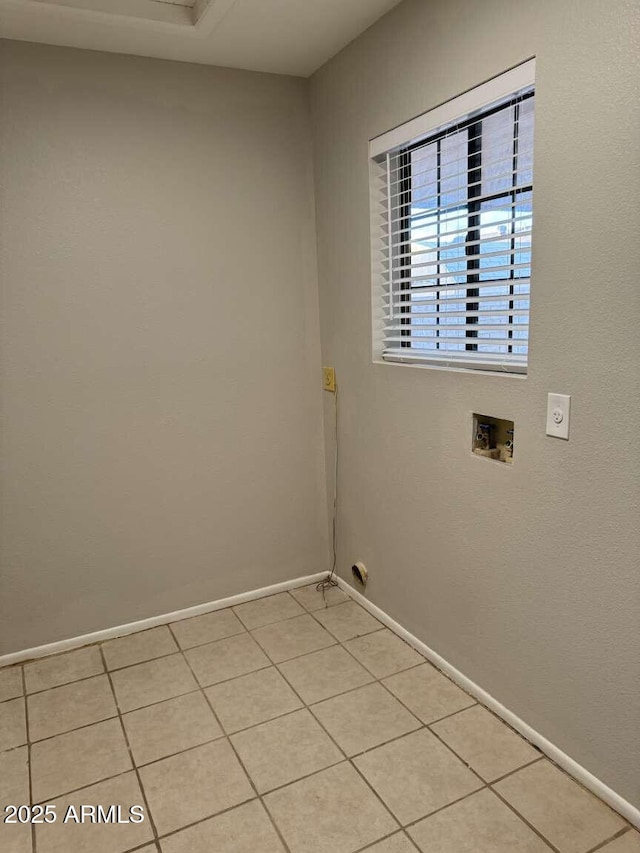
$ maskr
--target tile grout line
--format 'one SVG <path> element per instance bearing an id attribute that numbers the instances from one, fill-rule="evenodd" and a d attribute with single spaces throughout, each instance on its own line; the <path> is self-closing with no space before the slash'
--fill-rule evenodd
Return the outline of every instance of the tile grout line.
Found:
<path id="1" fill-rule="evenodd" d="M 1 700 L 0 702 L 0 706 L 16 700 L 19 699 L 25 698 L 26 694 L 22 693 L 17 696 L 13 696 L 7 699 Z M 1 750 L 4 751 L 6 750 Z"/>
<path id="2" fill-rule="evenodd" d="M 478 705 L 475 701 L 473 704 L 444 715 L 428 722 L 423 723 L 427 728 L 449 719 L 452 717 L 462 713 Z M 402 700 L 391 691 L 391 694 L 402 704 Z M 391 689 L 385 684 L 383 685 L 389 690 Z"/>
<path id="3" fill-rule="evenodd" d="M 383 676 L 376 675 L 364 662 L 359 660 L 353 652 L 347 647 L 346 643 L 356 639 L 360 639 L 360 637 L 355 637 L 340 643 L 340 645 L 362 666 L 373 676 L 376 681 L 380 681 L 384 678 L 388 678 L 401 672 L 407 671 L 411 669 L 416 669 L 426 663 L 430 663 L 421 654 L 414 649 L 410 649 L 423 659 L 418 664 L 414 664 L 408 667 L 396 671 Z M 397 636 L 389 629 L 384 626 L 382 627 L 391 634 L 399 639 L 403 639 Z M 365 635 L 360 636 L 371 636 L 375 633 L 381 633 L 378 631 Z"/>
<path id="4" fill-rule="evenodd" d="M 303 613 L 293 617 L 289 617 L 252 628 L 247 630 L 254 640 L 260 647 L 275 667 L 293 660 L 297 660 L 308 655 L 336 646 L 342 646 L 344 642 L 339 639 L 327 628 L 322 624 L 315 614 L 320 611 L 339 606 L 343 604 L 354 603 L 359 607 L 362 607 L 349 597 L 349 601 L 343 602 L 333 605 L 328 605 L 324 608 L 319 608 L 315 611 L 310 611 L 303 607 Z M 319 627 L 332 639 L 331 643 L 301 654 L 286 658 L 280 661 L 276 662 L 266 650 L 258 638 L 254 637 L 254 632 L 271 625 L 280 624 L 298 618 L 304 615 L 310 616 Z M 375 620 L 381 626 L 361 636 L 366 636 L 385 629 L 385 626 Z M 290 591 L 287 591 L 283 594 L 288 594 L 299 604 L 296 599 L 292 596 Z M 364 608 L 361 608 L 365 613 Z M 370 673 L 374 678 L 373 673 Z"/>
<path id="5" fill-rule="evenodd" d="M 418 849 L 413 841 L 403 828 L 398 829 L 397 829 L 378 840 L 357 849 L 354 853 L 366 853 L 371 850 L 379 844 L 392 838 L 397 835 L 401 835 L 405 837 L 410 845 L 412 850 L 418 851 Z"/>
<path id="6" fill-rule="evenodd" d="M 161 834 L 158 839 L 158 843 L 162 843 L 163 841 L 180 833 L 184 830 L 190 829 L 213 819 L 227 814 L 245 805 L 258 801 L 259 798 L 253 796 L 236 804 L 222 809 L 218 812 L 210 813 L 189 823 Z"/>
<path id="7" fill-rule="evenodd" d="M 138 768 L 135 762 L 132 749 L 124 723 L 118 700 L 110 673 L 107 669 L 107 676 L 118 714 L 121 729 L 125 742 L 134 773 L 135 773 L 150 825 L 153 835 L 153 840 L 158 842 L 158 834 L 154 819 L 149 806 Z M 106 670 L 106 659 L 101 645 L 100 653 Z"/>
<path id="8" fill-rule="evenodd" d="M 31 696 L 37 696 L 55 689 L 73 684 L 78 684 L 90 680 L 91 678 L 98 677 L 105 672 L 97 672 L 90 675 L 62 682 L 59 684 L 54 684 L 48 687 L 38 690 L 29 691 L 26 695 Z"/>
<path id="9" fill-rule="evenodd" d="M 478 780 L 482 782 L 483 787 L 487 787 L 489 783 L 481 777 L 479 773 L 472 768 L 469 762 L 464 759 L 434 731 L 427 727 L 426 727 L 428 731 L 460 761 Z"/>
<path id="10" fill-rule="evenodd" d="M 369 680 L 361 684 L 346 689 L 322 698 L 316 699 L 309 703 L 304 702 L 306 706 L 310 708 L 317 705 L 330 701 L 332 699 L 344 696 L 357 690 L 375 683 L 377 681 L 372 675 Z M 275 663 L 275 667 L 282 677 L 286 678 L 285 673 L 280 669 L 281 665 Z M 327 648 L 319 650 L 320 652 L 339 647 L 327 647 Z M 368 670 L 366 675 L 370 675 Z M 313 652 L 309 654 L 317 654 Z M 286 661 L 283 663 L 287 663 L 290 661 Z"/>
<path id="11" fill-rule="evenodd" d="M 279 720 L 292 715 L 306 709 L 306 706 L 302 705 L 301 706 L 265 719 L 257 723 L 254 723 L 241 729 L 230 731 L 223 727 L 224 736 L 230 738 L 247 732 L 261 725 Z M 248 675 L 252 675 L 255 673 L 248 673 Z"/>
<path id="12" fill-rule="evenodd" d="M 226 733 L 226 730 L 222 724 L 202 686 L 200 686 L 200 691 L 212 713 L 221 730 L 224 734 L 225 739 L 229 745 L 241 767 L 254 792 L 256 797 L 261 804 L 269 819 L 281 843 L 285 849 L 286 853 L 291 853 L 290 849 L 281 833 L 279 828 L 275 823 L 262 798 L 257 789 L 255 784 L 230 738 Z M 183 657 L 197 684 L 201 685 L 187 658 L 182 650 Z M 170 633 L 176 638 L 169 626 Z M 242 804 L 236 804 L 237 807 Z"/>
<path id="13" fill-rule="evenodd" d="M 367 636 L 385 629 L 386 626 L 370 614 L 352 599 L 347 602 L 342 602 L 338 605 L 336 605 L 331 609 L 338 609 L 352 603 L 376 623 L 378 627 L 373 628 L 351 636 L 343 638 L 337 636 L 335 632 L 321 621 L 318 617 L 318 613 L 326 612 L 330 608 L 322 608 L 311 612 L 307 611 L 308 615 L 312 616 L 318 624 L 334 637 L 337 642 L 341 644 L 350 640 L 363 636 Z"/>
<path id="14" fill-rule="evenodd" d="M 510 803 L 496 790 L 490 785 L 489 789 L 525 824 L 545 843 L 556 853 L 563 853 L 548 839 L 531 823 Z"/>
<path id="15" fill-rule="evenodd" d="M 470 792 L 461 796 L 446 804 L 436 808 L 426 814 L 412 820 L 403 825 L 403 829 L 406 831 L 416 826 L 420 823 L 434 816 L 439 813 L 459 804 L 472 797 L 488 789 L 486 785 L 481 788 Z"/>
<path id="16" fill-rule="evenodd" d="M 313 615 L 292 593 L 292 590 L 288 590 L 284 590 L 278 593 L 248 602 L 243 602 L 242 604 L 234 605 L 230 608 L 245 628 L 249 632 L 281 622 L 288 621 L 295 618 L 298 618 L 303 615 Z M 291 616 L 281 617 L 271 621 L 250 627 L 245 622 L 240 614 L 236 611 L 247 604 L 254 604 L 277 596 L 288 596 L 302 611 Z M 337 605 L 327 605 L 327 608 L 333 606 Z M 349 601 L 353 600 L 348 595 Z M 302 589 L 306 587 L 300 587 L 296 589 Z M 347 602 L 338 602 L 342 604 Z M 326 608 L 317 608 L 321 610 Z"/>
<path id="17" fill-rule="evenodd" d="M 44 805 L 48 803 L 52 800 L 56 800 L 65 797 L 74 795 L 88 787 L 99 784 L 103 782 L 111 781 L 127 774 L 131 772 L 131 768 L 119 772 L 84 784 L 77 788 L 50 795 L 45 798 L 34 803 L 34 805 Z"/>
<path id="18" fill-rule="evenodd" d="M 400 740 L 409 735 L 426 728 L 419 720 L 419 726 L 413 729 L 394 736 L 386 740 L 360 751 L 350 755 L 345 752 L 347 759 L 351 761 L 361 757 L 380 747 L 385 746 Z M 313 712 L 311 708 L 306 708 L 312 713 L 315 720 L 324 728 L 323 724 L 320 720 Z"/>
<path id="19" fill-rule="evenodd" d="M 34 745 L 47 742 L 55 738 L 71 734 L 101 723 L 117 719 L 118 714 L 114 714 L 114 715 L 92 721 L 92 722 L 83 724 L 72 729 L 66 729 L 33 741 Z"/>
<path id="20" fill-rule="evenodd" d="M 189 651 L 220 641 L 242 636 L 244 634 L 251 633 L 242 624 L 240 630 L 230 634 L 226 634 L 213 640 L 209 639 L 204 642 L 186 646 L 183 646 L 178 638 L 175 634 L 173 635 L 178 646 L 178 652 Z M 195 619 L 201 617 L 190 617 Z M 168 624 L 166 627 L 171 628 Z M 220 613 L 224 611 L 216 611 Z"/>
<path id="21" fill-rule="evenodd" d="M 25 720 L 25 733 L 27 749 L 28 771 L 28 792 L 30 809 L 33 805 L 33 787 L 32 764 L 32 751 L 30 733 L 29 714 L 26 687 L 26 677 L 24 667 L 21 667 L 21 674 L 23 691 Z M 31 841 L 32 853 L 36 853 L 36 825 L 32 821 L 31 826 Z"/>
<path id="22" fill-rule="evenodd" d="M 136 846 L 132 848 L 129 848 L 122 853 L 138 853 L 138 851 L 145 850 L 149 845 L 155 849 L 160 853 L 161 853 L 159 842 L 155 839 L 151 840 L 153 841 L 148 841 Z"/>
<path id="23" fill-rule="evenodd" d="M 250 630 L 249 633 L 252 638 L 268 658 L 272 665 L 276 666 L 280 663 L 284 663 L 304 657 L 309 654 L 339 645 L 339 642 L 325 629 L 314 619 L 315 624 L 319 625 L 326 634 L 330 638 L 331 642 L 324 645 L 290 657 L 287 657 L 279 661 L 275 661 L 271 654 L 269 654 L 259 638 L 255 636 L 255 632 L 262 630 L 263 627 L 269 627 L 302 618 L 302 616 L 312 616 L 312 614 L 306 613 L 299 616 L 273 623 L 267 626 L 263 626 Z"/>
<path id="24" fill-rule="evenodd" d="M 603 849 L 607 845 L 632 832 L 632 828 L 630 825 L 620 830 L 612 836 L 603 841 L 586 851 L 586 853 L 597 853 Z"/>
<path id="25" fill-rule="evenodd" d="M 526 769 L 539 762 L 544 760 L 544 755 L 538 755 L 538 756 L 525 764 L 498 777 L 486 783 L 490 786 L 497 784 L 509 778 L 522 770 Z"/>

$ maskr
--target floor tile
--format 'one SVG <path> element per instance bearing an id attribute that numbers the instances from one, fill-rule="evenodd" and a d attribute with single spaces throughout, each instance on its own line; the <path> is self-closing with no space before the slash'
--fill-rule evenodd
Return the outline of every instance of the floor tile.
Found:
<path id="1" fill-rule="evenodd" d="M 367 848 L 363 853 L 416 853 L 417 848 L 414 845 L 403 832 L 399 832 Z"/>
<path id="2" fill-rule="evenodd" d="M 255 800 L 165 838 L 161 843 L 163 853 L 220 853 L 285 853 L 285 849 L 280 840 L 265 809 L 259 801 Z"/>
<path id="3" fill-rule="evenodd" d="M 165 834 L 256 797 L 254 791 L 228 742 L 225 738 L 143 767 L 139 771 L 146 796 L 159 834 Z"/>
<path id="4" fill-rule="evenodd" d="M 95 645 L 63 654 L 41 659 L 25 665 L 25 674 L 26 688 L 28 693 L 45 690 L 71 682 L 103 673 L 104 669 L 99 648 Z"/>
<path id="5" fill-rule="evenodd" d="M 14 666 L 0 669 L 0 702 L 10 699 L 19 697 L 23 695 L 22 670 L 22 666 Z"/>
<path id="6" fill-rule="evenodd" d="M 344 762 L 265 796 L 264 801 L 292 853 L 351 853 L 393 832 L 397 824 L 352 766 Z"/>
<path id="7" fill-rule="evenodd" d="M 302 704 L 285 680 L 275 668 L 271 667 L 207 688 L 205 692 L 227 733 L 233 733 L 243 729 L 269 720 L 302 707 Z"/>
<path id="8" fill-rule="evenodd" d="M 29 696 L 27 700 L 29 713 L 30 737 L 32 742 L 116 716 L 117 710 L 108 678 L 105 674 L 51 689 L 47 691 Z"/>
<path id="9" fill-rule="evenodd" d="M 31 826 L 27 824 L 5 824 L 0 821 L 0 850 L 4 853 L 31 853 L 32 849 L 32 839 Z"/>
<path id="10" fill-rule="evenodd" d="M 317 589 L 317 584 L 313 584 L 308 586 L 298 588 L 290 591 L 291 595 L 308 611 L 313 612 L 324 608 L 333 606 L 350 600 L 348 595 L 341 590 L 338 586 L 333 586 L 328 588 L 323 591 Z"/>
<path id="11" fill-rule="evenodd" d="M 397 636 L 387 629 L 345 642 L 345 647 L 377 678 L 381 678 L 424 662 L 424 658 Z"/>
<path id="12" fill-rule="evenodd" d="M 327 630 L 341 642 L 376 631 L 383 627 L 380 623 L 359 605 L 352 601 L 343 604 L 317 611 L 315 617 Z"/>
<path id="13" fill-rule="evenodd" d="M 182 655 L 177 654 L 143 663 L 114 672 L 112 676 L 114 688 L 120 709 L 124 712 L 132 710 L 177 696 L 197 689 L 197 684 Z"/>
<path id="14" fill-rule="evenodd" d="M 167 626 L 163 625 L 155 628 L 107 641 L 102 646 L 108 668 L 112 670 L 161 657 L 176 652 L 178 648 Z"/>
<path id="15" fill-rule="evenodd" d="M 423 723 L 428 724 L 448 715 L 475 705 L 475 700 L 458 687 L 429 663 L 397 674 L 384 679 L 384 683 Z"/>
<path id="16" fill-rule="evenodd" d="M 311 710 L 325 728 L 347 755 L 352 756 L 419 728 L 423 725 L 408 711 L 380 684 L 374 683 L 314 705 Z"/>
<path id="17" fill-rule="evenodd" d="M 632 830 L 600 849 L 597 853 L 640 853 L 640 833 Z"/>
<path id="18" fill-rule="evenodd" d="M 417 844 L 421 851 L 444 853 L 551 853 L 551 849 L 492 792 L 483 790 L 421 821 L 408 829 L 409 834 Z"/>
<path id="19" fill-rule="evenodd" d="M 484 780 L 490 782 L 540 757 L 540 753 L 517 734 L 483 707 L 477 705 L 432 725 L 432 730 Z"/>
<path id="20" fill-rule="evenodd" d="M 70 732 L 33 744 L 31 754 L 31 771 L 34 802 L 43 802 L 132 769 L 131 761 L 119 719 L 113 719 Z"/>
<path id="21" fill-rule="evenodd" d="M 365 669 L 341 646 L 336 645 L 280 664 L 279 669 L 306 703 L 309 704 L 320 701 L 373 681 L 373 676 Z"/>
<path id="22" fill-rule="evenodd" d="M 244 603 L 232 608 L 247 629 L 252 630 L 259 627 L 287 619 L 304 613 L 303 608 L 286 592 Z"/>
<path id="23" fill-rule="evenodd" d="M 135 762 L 138 766 L 221 737 L 223 733 L 202 693 L 200 691 L 164 701 L 154 705 L 124 714 L 123 720 Z"/>
<path id="24" fill-rule="evenodd" d="M 4 818 L 6 805 L 11 804 L 17 806 L 24 804 L 29 804 L 29 781 L 28 748 L 26 746 L 0 753 L 0 817 Z M 31 826 L 22 824 L 6 824 L 0 818 L 0 849 L 5 853 L 31 853 Z"/>
<path id="25" fill-rule="evenodd" d="M 429 731 L 423 729 L 371 751 L 354 759 L 354 762 L 403 826 L 482 787 L 482 782 Z"/>
<path id="26" fill-rule="evenodd" d="M 625 822 L 608 807 L 547 761 L 543 760 L 521 770 L 496 784 L 495 788 L 522 816 L 563 853 L 583 853 L 613 835 L 625 826 Z"/>
<path id="27" fill-rule="evenodd" d="M 307 614 L 257 629 L 252 634 L 273 661 L 277 663 L 335 644 L 335 639 L 311 616 Z"/>
<path id="28" fill-rule="evenodd" d="M 263 793 L 325 768 L 342 760 L 343 756 L 306 708 L 299 711 L 233 735 L 230 739 L 259 793 Z"/>
<path id="29" fill-rule="evenodd" d="M 236 615 L 229 609 L 224 609 L 172 623 L 171 628 L 181 648 L 185 649 L 211 642 L 245 632 L 244 627 Z"/>
<path id="30" fill-rule="evenodd" d="M 270 666 L 270 661 L 252 637 L 247 633 L 218 641 L 186 651 L 185 655 L 197 678 L 202 686 L 209 686 L 230 679 Z"/>
<path id="31" fill-rule="evenodd" d="M 122 820 L 128 819 L 131 805 L 145 806 L 135 774 L 130 772 L 52 801 L 58 816 L 56 823 L 36 826 L 36 842 L 38 853 L 122 853 L 153 839 L 153 834 L 148 814 L 144 810 L 144 820 L 140 823 L 79 823 L 71 822 L 63 823 L 63 817 L 71 805 L 79 815 L 81 805 L 102 806 L 106 813 L 110 806 L 121 806 Z"/>
<path id="32" fill-rule="evenodd" d="M 4 752 L 0 756 L 0 816 L 4 816 L 4 805 L 9 804 L 17 805 L 24 804 L 29 804 L 29 776 L 28 749 L 25 745 L 18 748 Z"/>
<path id="33" fill-rule="evenodd" d="M 26 743 L 26 731 L 25 706 L 23 698 L 17 698 L 0 704 L 0 751 L 7 750 Z"/>

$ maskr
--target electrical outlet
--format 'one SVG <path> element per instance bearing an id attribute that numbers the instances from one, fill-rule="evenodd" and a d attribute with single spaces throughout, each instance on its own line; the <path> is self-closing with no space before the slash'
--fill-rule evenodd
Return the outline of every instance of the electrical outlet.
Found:
<path id="1" fill-rule="evenodd" d="M 332 367 L 322 367 L 323 381 L 323 390 L 335 393 L 336 389 L 336 384 L 335 369 Z"/>
<path id="2" fill-rule="evenodd" d="M 547 435 L 567 440 L 569 439 L 569 428 L 571 396 L 567 395 L 548 393 L 548 400 L 546 432 Z"/>

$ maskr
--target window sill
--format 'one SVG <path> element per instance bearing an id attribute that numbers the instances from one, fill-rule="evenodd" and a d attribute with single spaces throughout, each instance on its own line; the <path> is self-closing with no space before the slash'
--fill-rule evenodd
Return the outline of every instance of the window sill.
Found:
<path id="1" fill-rule="evenodd" d="M 479 368 L 463 366 L 453 366 L 449 364 L 440 364 L 433 362 L 426 362 L 409 360 L 374 358 L 372 363 L 376 365 L 384 365 L 398 367 L 406 367 L 422 369 L 442 371 L 472 375 L 481 375 L 491 377 L 500 377 L 521 380 L 527 379 L 527 373 L 520 373 L 504 371 L 505 370 Z"/>

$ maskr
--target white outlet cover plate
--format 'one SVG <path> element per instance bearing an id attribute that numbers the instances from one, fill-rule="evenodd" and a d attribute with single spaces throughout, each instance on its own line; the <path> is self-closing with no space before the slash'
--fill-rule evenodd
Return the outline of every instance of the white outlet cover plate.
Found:
<path id="1" fill-rule="evenodd" d="M 570 410 L 571 397 L 568 395 L 549 393 L 547 407 L 546 435 L 568 440 L 569 436 Z"/>

